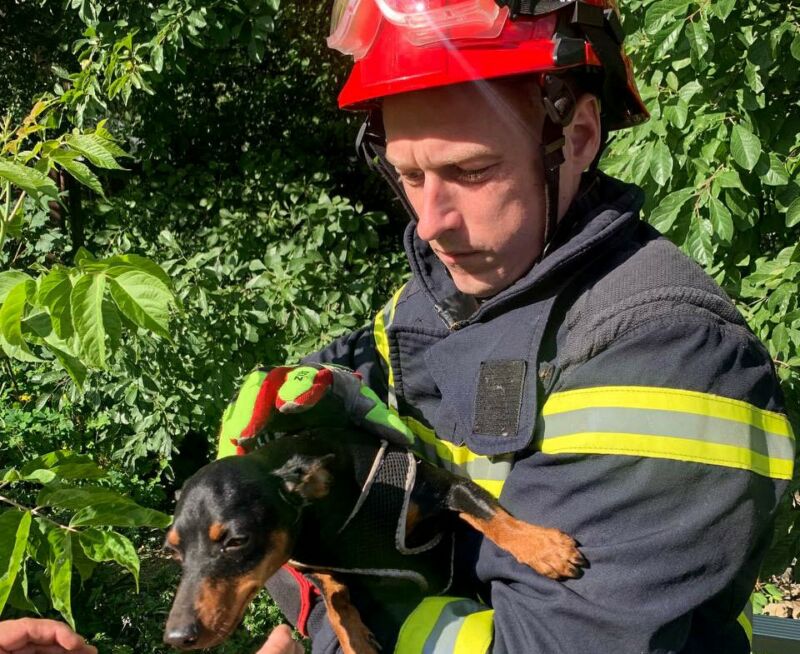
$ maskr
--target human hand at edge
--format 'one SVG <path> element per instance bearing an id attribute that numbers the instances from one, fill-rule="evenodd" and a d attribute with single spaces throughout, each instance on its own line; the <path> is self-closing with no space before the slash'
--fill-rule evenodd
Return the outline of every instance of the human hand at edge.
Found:
<path id="1" fill-rule="evenodd" d="M 65 624 L 54 620 L 27 618 L 0 621 L 0 654 L 97 654 L 97 649 L 93 646 L 87 644 L 81 636 L 77 634 Z"/>
<path id="2" fill-rule="evenodd" d="M 267 640 L 264 644 L 255 654 L 304 654 L 305 650 L 302 644 L 292 638 L 292 633 L 291 629 L 288 625 L 282 624 L 275 628 L 270 634 Z"/>

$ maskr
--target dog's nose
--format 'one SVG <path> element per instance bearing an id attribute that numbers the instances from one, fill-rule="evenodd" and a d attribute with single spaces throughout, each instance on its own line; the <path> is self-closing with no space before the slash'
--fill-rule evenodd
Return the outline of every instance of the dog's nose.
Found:
<path id="1" fill-rule="evenodd" d="M 169 645 L 181 649 L 189 648 L 197 642 L 199 636 L 197 624 L 192 622 L 181 625 L 168 627 L 164 634 L 164 642 Z"/>

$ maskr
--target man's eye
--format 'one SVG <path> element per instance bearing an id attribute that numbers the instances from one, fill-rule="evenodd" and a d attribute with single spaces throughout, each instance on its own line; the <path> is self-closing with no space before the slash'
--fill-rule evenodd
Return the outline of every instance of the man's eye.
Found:
<path id="1" fill-rule="evenodd" d="M 490 171 L 496 166 L 491 165 L 478 169 L 472 170 L 460 169 L 458 175 L 459 179 L 468 183 L 475 183 L 483 181 L 487 178 Z"/>
<path id="2" fill-rule="evenodd" d="M 421 171 L 409 171 L 407 172 L 398 172 L 398 177 L 402 184 L 413 187 L 422 185 L 424 182 L 424 173 Z"/>

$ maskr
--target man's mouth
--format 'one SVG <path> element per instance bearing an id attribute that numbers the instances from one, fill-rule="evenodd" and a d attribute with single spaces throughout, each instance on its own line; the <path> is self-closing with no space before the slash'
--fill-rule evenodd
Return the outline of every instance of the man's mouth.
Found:
<path id="1" fill-rule="evenodd" d="M 449 251 L 435 250 L 435 253 L 440 260 L 446 265 L 460 265 L 480 255 L 480 251 L 475 250 L 467 251 L 457 251 L 451 252 Z"/>

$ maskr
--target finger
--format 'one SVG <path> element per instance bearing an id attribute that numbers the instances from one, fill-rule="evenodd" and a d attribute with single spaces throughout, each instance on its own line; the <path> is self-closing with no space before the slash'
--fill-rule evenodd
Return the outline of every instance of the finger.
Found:
<path id="1" fill-rule="evenodd" d="M 303 654 L 304 650 L 301 644 L 293 639 L 291 629 L 286 625 L 278 625 L 270 634 L 267 640 L 264 644 L 255 654 Z"/>
<path id="2" fill-rule="evenodd" d="M 60 645 L 63 650 L 76 650 L 85 644 L 83 638 L 72 631 L 66 624 L 52 620 L 43 619 L 23 618 L 23 619 L 0 622 L 0 647 L 15 652 L 24 646 L 33 645 Z"/>

